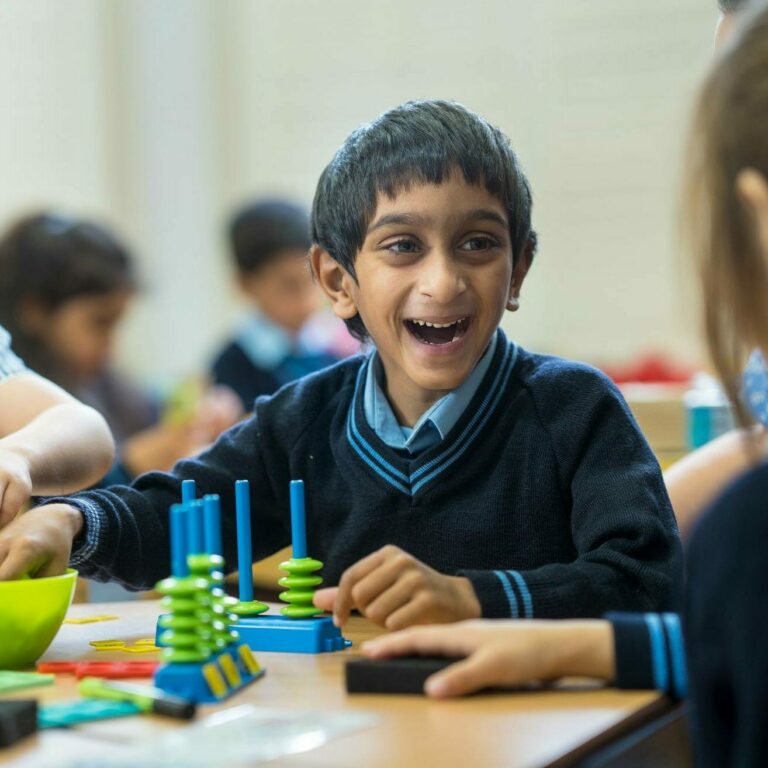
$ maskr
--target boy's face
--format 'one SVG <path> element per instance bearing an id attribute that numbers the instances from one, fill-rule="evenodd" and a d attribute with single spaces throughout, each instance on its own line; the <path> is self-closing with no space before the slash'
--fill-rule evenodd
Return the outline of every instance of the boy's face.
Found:
<path id="1" fill-rule="evenodd" d="M 509 223 L 502 203 L 482 187 L 468 184 L 460 174 L 453 174 L 443 185 L 416 185 L 392 199 L 381 195 L 355 263 L 357 282 L 345 273 L 343 281 L 351 302 L 351 315 L 358 311 L 376 346 L 384 365 L 390 397 L 397 400 L 398 396 L 423 402 L 434 401 L 463 382 L 478 362 L 508 305 L 513 310 L 527 266 L 527 253 L 513 273 Z"/>
<path id="2" fill-rule="evenodd" d="M 319 307 L 319 294 L 306 261 L 306 252 L 301 250 L 285 250 L 254 273 L 240 275 L 241 287 L 248 298 L 257 304 L 262 313 L 273 322 L 291 333 L 297 333 Z"/>

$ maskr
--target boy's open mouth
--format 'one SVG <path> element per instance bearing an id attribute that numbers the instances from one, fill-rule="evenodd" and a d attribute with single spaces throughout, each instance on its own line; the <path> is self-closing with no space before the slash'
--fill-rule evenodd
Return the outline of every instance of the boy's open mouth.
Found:
<path id="1" fill-rule="evenodd" d="M 470 322 L 470 317 L 466 316 L 450 323 L 435 323 L 413 319 L 405 320 L 405 325 L 408 330 L 419 342 L 432 345 L 444 345 L 457 340 L 465 334 Z"/>

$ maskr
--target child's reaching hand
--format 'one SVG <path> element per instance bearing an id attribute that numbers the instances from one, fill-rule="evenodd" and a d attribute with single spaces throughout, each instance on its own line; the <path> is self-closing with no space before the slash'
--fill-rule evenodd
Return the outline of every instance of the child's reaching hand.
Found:
<path id="1" fill-rule="evenodd" d="M 42 577 L 62 574 L 67 569 L 73 540 L 82 527 L 83 521 L 81 514 L 77 509 L 65 504 L 52 504 L 35 508 L 19 516 L 0 532 L 0 581 L 15 579 L 25 575 Z"/>
<path id="2" fill-rule="evenodd" d="M 443 575 L 396 546 L 388 545 L 364 558 L 344 572 L 337 587 L 320 590 L 315 594 L 315 605 L 324 610 L 333 611 L 335 624 L 340 627 L 346 622 L 352 609 L 356 608 L 373 622 L 393 631 L 417 624 L 455 622 L 463 619 L 476 618 L 481 615 L 480 604 L 470 582 L 467 578 Z"/>
<path id="3" fill-rule="evenodd" d="M 615 675 L 613 630 L 610 622 L 599 620 L 559 620 L 553 621 L 486 620 L 463 622 L 457 625 L 413 628 L 364 643 L 362 652 L 373 658 L 409 655 L 463 657 L 456 663 L 431 676 L 425 683 L 425 693 L 431 697 L 442 698 L 469 694 L 488 687 L 518 687 L 528 683 L 554 680 L 567 676 L 586 676 L 610 681 Z"/>

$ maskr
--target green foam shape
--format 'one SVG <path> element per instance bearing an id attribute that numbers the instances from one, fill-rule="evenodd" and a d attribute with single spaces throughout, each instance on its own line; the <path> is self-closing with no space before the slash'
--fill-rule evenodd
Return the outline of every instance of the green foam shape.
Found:
<path id="1" fill-rule="evenodd" d="M 55 679 L 55 675 L 51 674 L 42 674 L 30 672 L 4 671 L 0 671 L 0 692 L 4 693 L 11 691 L 40 686 L 46 686 L 52 684 Z"/>

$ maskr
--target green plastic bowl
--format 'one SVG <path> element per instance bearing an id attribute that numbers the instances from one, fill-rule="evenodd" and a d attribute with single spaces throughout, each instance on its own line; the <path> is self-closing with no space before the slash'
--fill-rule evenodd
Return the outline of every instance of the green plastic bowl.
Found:
<path id="1" fill-rule="evenodd" d="M 70 606 L 76 585 L 77 571 L 69 568 L 65 574 L 53 577 L 0 581 L 0 669 L 20 669 L 32 667 L 48 647 L 57 633 Z"/>

